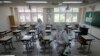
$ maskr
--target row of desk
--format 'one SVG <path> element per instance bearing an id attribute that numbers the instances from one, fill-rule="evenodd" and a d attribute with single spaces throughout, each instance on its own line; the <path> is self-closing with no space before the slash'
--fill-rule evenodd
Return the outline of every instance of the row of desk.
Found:
<path id="1" fill-rule="evenodd" d="M 36 30 L 29 30 L 28 32 L 32 34 L 33 35 L 27 35 L 21 36 L 21 31 L 23 30 L 15 30 L 11 32 L 14 33 L 15 37 L 16 35 L 16 39 L 21 41 L 26 47 L 26 52 L 29 52 L 29 48 L 31 47 L 32 38 L 34 38 L 34 32 L 35 34 Z M 10 49 L 14 49 L 12 40 L 13 36 L 4 36 L 4 37 L 0 39 L 0 43 L 2 44 L 4 48 L 4 52 L 2 53 L 9 53 L 11 52 L 7 52 L 6 44 L 7 46 L 8 44 Z M 48 36 L 44 37 L 44 39 L 49 40 L 47 39 L 51 40 L 53 40 L 49 38 L 51 37 L 46 37 Z M 51 33 L 51 30 L 45 30 L 46 33 Z M 17 27 L 15 26 L 14 26 L 12 27 Z M 50 28 L 50 26 L 47 27 Z M 5 34 L 4 33 L 4 35 L 5 35 Z M 20 36 L 20 37 L 19 38 L 19 36 Z"/>
<path id="2" fill-rule="evenodd" d="M 0 39 L 0 43 L 2 44 L 4 48 L 4 52 L 1 53 L 9 53 L 11 52 L 7 52 L 6 44 L 7 45 L 9 46 L 9 49 L 14 49 L 12 39 L 14 37 L 10 36 L 4 36 L 4 37 Z"/>
<path id="3" fill-rule="evenodd" d="M 35 28 L 35 26 L 26 25 L 24 26 L 20 26 L 21 27 L 25 29 L 30 28 L 30 27 Z M 51 29 L 53 27 L 51 25 L 47 25 L 46 28 L 47 29 Z M 18 29 L 19 26 L 12 26 L 10 27 L 13 29 Z"/>
<path id="4" fill-rule="evenodd" d="M 88 35 L 80 35 L 88 44 L 87 53 L 90 53 L 90 50 L 91 44 L 94 39 L 91 35 L 87 34 Z M 72 26 L 68 25 L 66 26 L 68 30 L 68 35 L 72 30 L 75 34 L 75 39 L 76 39 L 80 40 L 79 39 L 80 30 L 78 29 L 74 30 Z"/>

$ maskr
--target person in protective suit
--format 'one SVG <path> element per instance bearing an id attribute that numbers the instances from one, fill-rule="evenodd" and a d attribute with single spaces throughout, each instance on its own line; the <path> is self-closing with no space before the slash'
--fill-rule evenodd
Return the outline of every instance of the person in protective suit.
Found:
<path id="1" fill-rule="evenodd" d="M 67 32 L 63 29 L 65 28 L 60 25 L 57 26 L 57 31 L 55 39 L 56 39 L 57 46 L 57 50 L 58 56 L 63 56 L 64 50 L 65 52 L 66 47 L 70 47 L 68 46 L 70 45 Z M 68 52 L 69 52 L 69 51 L 68 50 Z M 67 53 L 67 52 L 66 51 L 66 53 Z"/>

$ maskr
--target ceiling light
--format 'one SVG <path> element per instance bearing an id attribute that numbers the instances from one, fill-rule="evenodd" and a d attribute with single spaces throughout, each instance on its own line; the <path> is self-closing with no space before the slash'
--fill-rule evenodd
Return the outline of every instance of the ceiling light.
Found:
<path id="1" fill-rule="evenodd" d="M 63 1 L 65 2 L 61 2 L 64 3 L 82 3 L 82 1 Z"/>
<path id="2" fill-rule="evenodd" d="M 26 3 L 49 3 L 46 1 L 26 1 Z"/>
<path id="3" fill-rule="evenodd" d="M 1 4 L 3 2 L 1 1 L 0 1 Z"/>
<path id="4" fill-rule="evenodd" d="M 12 3 L 12 1 L 3 1 L 3 3 Z"/>

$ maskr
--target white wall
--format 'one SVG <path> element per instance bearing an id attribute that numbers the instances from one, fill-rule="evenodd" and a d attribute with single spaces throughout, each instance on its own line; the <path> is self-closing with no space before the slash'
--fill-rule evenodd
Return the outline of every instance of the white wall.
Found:
<path id="1" fill-rule="evenodd" d="M 79 24 L 83 24 L 86 25 L 89 29 L 89 33 L 100 39 L 100 28 L 95 27 L 88 25 L 84 24 L 85 17 L 84 19 L 85 14 L 84 12 L 83 19 L 82 23 Z M 84 7 L 86 8 L 85 12 L 88 11 L 93 11 L 90 7 L 91 6 L 96 6 L 94 7 L 94 11 L 99 11 L 100 11 L 100 3 L 99 2 L 94 4 L 92 4 Z"/>
<path id="2" fill-rule="evenodd" d="M 9 30 L 10 28 L 9 27 L 9 23 L 8 16 L 10 15 L 10 11 L 9 7 L 0 6 L 0 31 Z"/>

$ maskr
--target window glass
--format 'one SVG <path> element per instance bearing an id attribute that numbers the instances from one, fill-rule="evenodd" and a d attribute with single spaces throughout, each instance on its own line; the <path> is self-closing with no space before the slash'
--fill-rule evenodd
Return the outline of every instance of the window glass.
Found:
<path id="1" fill-rule="evenodd" d="M 42 20 L 43 22 L 43 14 L 42 13 L 38 13 L 38 18 Z"/>
<path id="2" fill-rule="evenodd" d="M 73 18 L 72 22 L 77 22 L 77 14 L 73 14 Z"/>
<path id="3" fill-rule="evenodd" d="M 25 12 L 30 12 L 30 9 L 26 7 L 25 10 Z"/>
<path id="4" fill-rule="evenodd" d="M 43 8 L 37 8 L 37 12 L 43 12 Z"/>
<path id="5" fill-rule="evenodd" d="M 37 14 L 35 13 L 33 14 L 32 15 L 32 20 L 35 22 L 37 22 Z"/>
<path id="6" fill-rule="evenodd" d="M 25 22 L 25 14 L 20 14 L 20 22 Z"/>
<path id="7" fill-rule="evenodd" d="M 31 22 L 31 18 L 29 13 L 28 12 L 25 16 L 27 22 Z"/>
<path id="8" fill-rule="evenodd" d="M 64 7 L 60 7 L 60 12 L 66 12 L 66 8 Z"/>
<path id="9" fill-rule="evenodd" d="M 60 11 L 59 8 L 54 8 L 54 12 L 59 12 Z"/>
<path id="10" fill-rule="evenodd" d="M 79 9 L 77 8 L 73 8 L 73 12 L 79 12 Z"/>
<path id="11" fill-rule="evenodd" d="M 60 14 L 60 22 L 65 22 L 65 14 Z"/>
<path id="12" fill-rule="evenodd" d="M 69 9 L 65 11 L 69 12 L 72 12 L 72 9 L 74 8 L 69 8 Z"/>
<path id="13" fill-rule="evenodd" d="M 57 7 L 59 8 L 54 8 L 54 22 L 77 22 L 78 18 L 79 8 L 70 8 L 67 10 L 66 11 L 66 7 Z"/>
<path id="14" fill-rule="evenodd" d="M 54 14 L 54 22 L 59 22 L 59 14 Z"/>
<path id="15" fill-rule="evenodd" d="M 26 22 L 24 23 L 29 22 L 33 22 L 31 21 L 36 22 L 37 22 L 38 17 L 39 18 L 43 21 L 43 8 L 39 7 L 31 7 L 31 8 L 30 10 L 28 6 L 18 6 L 20 7 L 16 7 L 18 8 L 19 20 L 21 22 Z"/>
<path id="16" fill-rule="evenodd" d="M 67 15 L 66 13 L 66 22 L 72 22 L 72 13 L 68 13 Z"/>
<path id="17" fill-rule="evenodd" d="M 37 12 L 36 8 L 32 8 L 32 10 L 31 8 L 32 12 Z"/>
<path id="18" fill-rule="evenodd" d="M 22 7 L 18 7 L 18 12 L 24 12 L 24 8 Z"/>

